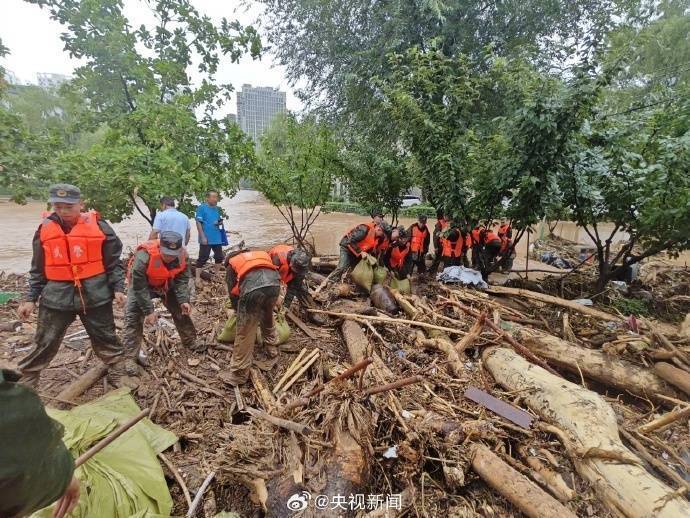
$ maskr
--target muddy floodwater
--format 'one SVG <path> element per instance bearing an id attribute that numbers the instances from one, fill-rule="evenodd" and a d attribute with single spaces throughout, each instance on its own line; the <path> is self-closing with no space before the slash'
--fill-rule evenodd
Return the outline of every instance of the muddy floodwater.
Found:
<path id="1" fill-rule="evenodd" d="M 225 226 L 231 233 L 229 239 L 231 245 L 243 239 L 248 247 L 266 249 L 278 243 L 285 242 L 290 236 L 289 227 L 278 211 L 266 201 L 259 192 L 243 189 L 235 196 L 220 202 L 227 215 Z M 21 206 L 2 199 L 0 203 L 0 238 L 2 242 L 0 249 L 0 270 L 19 273 L 27 271 L 30 267 L 32 238 L 41 220 L 41 213 L 47 206 L 37 201 Z M 318 254 L 337 254 L 338 243 L 344 233 L 355 224 L 369 220 L 365 217 L 353 214 L 331 213 L 320 215 L 312 229 L 315 244 Z M 136 248 L 137 244 L 147 239 L 150 231 L 148 224 L 138 213 L 113 226 L 125 246 L 125 251 Z M 566 222 L 558 225 L 556 233 L 568 239 L 585 244 L 591 243 L 584 231 L 572 223 Z M 196 227 L 192 223 L 192 236 L 189 246 L 190 254 L 195 257 L 198 250 Z M 526 238 L 518 245 L 516 267 L 523 265 L 526 248 Z M 403 218 L 399 223 L 407 226 L 413 223 L 413 219 Z M 538 227 L 532 235 L 538 237 L 542 231 Z"/>

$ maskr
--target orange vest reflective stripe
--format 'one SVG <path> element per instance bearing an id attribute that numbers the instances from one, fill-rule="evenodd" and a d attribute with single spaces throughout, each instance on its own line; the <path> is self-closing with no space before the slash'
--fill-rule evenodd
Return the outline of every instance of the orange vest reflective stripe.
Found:
<path id="1" fill-rule="evenodd" d="M 186 269 L 187 265 L 187 254 L 185 249 L 179 257 L 179 266 L 169 269 L 161 257 L 160 240 L 150 240 L 139 245 L 135 251 L 144 250 L 149 254 L 149 261 L 146 272 L 148 284 L 155 289 L 161 289 L 167 291 L 170 282 Z M 128 269 L 128 278 L 131 278 L 131 268 L 134 260 L 134 256 L 131 257 Z"/>
<path id="2" fill-rule="evenodd" d="M 442 249 L 442 256 L 447 257 L 459 257 L 462 255 L 463 243 L 463 238 L 459 237 L 454 243 L 448 239 L 444 238 L 441 239 Z"/>
<path id="3" fill-rule="evenodd" d="M 401 251 L 398 246 L 394 246 L 391 251 L 390 260 L 390 266 L 395 269 L 400 269 L 403 265 L 407 256 L 410 251 L 410 244 L 408 243 Z"/>
<path id="4" fill-rule="evenodd" d="M 279 269 L 273 263 L 269 254 L 264 251 L 251 251 L 239 254 L 231 258 L 228 264 L 232 267 L 236 274 L 236 282 L 231 290 L 231 294 L 235 296 L 239 296 L 241 283 L 246 274 L 253 270 L 262 268 L 276 271 Z"/>
<path id="5" fill-rule="evenodd" d="M 423 251 L 424 245 L 425 240 L 428 235 L 428 227 L 424 226 L 423 230 L 420 230 L 418 225 L 414 224 L 412 227 L 410 246 L 411 252 L 418 252 Z"/>
<path id="6" fill-rule="evenodd" d="M 374 230 L 376 224 L 372 223 L 363 224 L 368 227 L 368 231 L 366 237 L 361 241 L 357 244 L 361 251 L 365 252 L 369 252 L 377 248 L 377 241 Z M 355 255 L 357 256 L 360 254 L 350 245 L 348 245 L 348 249 Z M 349 230 L 346 235 L 350 236 L 355 229 L 361 225 L 357 225 Z"/>
<path id="7" fill-rule="evenodd" d="M 47 279 L 53 281 L 70 281 L 78 285 L 80 280 L 106 273 L 102 255 L 102 247 L 106 238 L 98 224 L 98 212 L 92 211 L 86 213 L 82 213 L 76 225 L 66 235 L 58 223 L 45 217 L 40 229 L 40 239 L 44 254 L 44 274 Z"/>
<path id="8" fill-rule="evenodd" d="M 294 247 L 284 244 L 278 245 L 269 250 L 268 254 L 275 265 L 276 257 L 279 261 L 278 271 L 279 271 L 282 283 L 287 284 L 293 279 L 294 275 L 290 267 L 288 259 L 288 254 L 294 250 Z"/>

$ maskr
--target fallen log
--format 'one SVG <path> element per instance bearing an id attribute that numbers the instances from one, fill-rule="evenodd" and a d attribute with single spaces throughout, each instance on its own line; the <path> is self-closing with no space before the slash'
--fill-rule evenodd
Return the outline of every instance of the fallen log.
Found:
<path id="1" fill-rule="evenodd" d="M 660 377 L 669 383 L 683 391 L 688 396 L 690 396 L 690 373 L 664 362 L 657 362 L 654 367 L 654 372 Z"/>
<path id="2" fill-rule="evenodd" d="M 61 391 L 54 399 L 60 400 L 73 401 L 80 396 L 103 377 L 107 372 L 108 369 L 106 365 L 101 364 L 90 369 Z"/>
<path id="3" fill-rule="evenodd" d="M 617 453 L 619 457 L 638 459 L 619 439 L 616 416 L 612 408 L 598 394 L 551 374 L 539 367 L 531 364 L 510 349 L 490 348 L 483 353 L 484 364 L 497 382 L 509 390 L 519 390 L 526 403 L 545 420 L 556 424 L 561 430 L 559 437 L 566 442 L 566 450 L 572 454 L 573 448 L 567 443 L 573 443 L 577 450 L 587 450 L 598 449 Z M 684 516 L 690 516 L 690 504 L 668 486 L 648 473 L 641 464 L 621 463 L 619 459 L 606 459 L 599 456 L 580 457 L 573 455 L 572 461 L 580 475 L 592 484 L 603 503 L 615 514 L 633 518 L 654 516 L 660 518 Z"/>
<path id="4" fill-rule="evenodd" d="M 534 518 L 576 518 L 576 515 L 501 459 L 485 446 L 478 443 L 472 447 L 472 468 L 486 483 L 523 512 L 527 516 Z"/>
<path id="5" fill-rule="evenodd" d="M 533 471 L 540 484 L 545 487 L 560 501 L 565 503 L 575 498 L 576 494 L 574 490 L 568 486 L 560 474 L 544 464 L 536 457 L 530 454 L 526 447 L 520 446 L 518 451 L 528 465 Z"/>
<path id="6" fill-rule="evenodd" d="M 502 295 L 512 295 L 539 301 L 545 303 L 557 305 L 585 315 L 605 321 L 609 321 L 620 322 L 624 320 L 622 317 L 608 313 L 592 307 L 582 305 L 572 301 L 553 296 L 519 288 L 513 288 L 501 286 L 488 286 L 487 293 Z"/>
<path id="7" fill-rule="evenodd" d="M 476 321 L 468 333 L 455 345 L 455 349 L 458 355 L 462 355 L 467 348 L 469 348 L 480 335 L 482 331 L 484 324 L 486 320 L 486 314 L 484 311 Z"/>
<path id="8" fill-rule="evenodd" d="M 367 338 L 359 324 L 351 320 L 345 320 L 340 327 L 347 346 L 349 355 L 354 363 L 358 363 L 368 357 L 373 358 L 373 364 L 365 371 L 363 379 L 368 382 L 390 382 L 395 381 L 396 377 L 389 367 L 386 366 L 381 357 L 371 351 L 371 347 Z"/>
<path id="9" fill-rule="evenodd" d="M 638 366 L 625 360 L 610 356 L 599 350 L 587 349 L 546 333 L 525 327 L 517 327 L 519 338 L 531 351 L 564 369 L 577 374 L 581 371 L 585 376 L 608 386 L 612 386 L 621 391 L 629 391 L 637 395 L 649 397 L 659 394 L 674 397 L 678 395 L 674 388 L 668 384 L 651 370 Z"/>

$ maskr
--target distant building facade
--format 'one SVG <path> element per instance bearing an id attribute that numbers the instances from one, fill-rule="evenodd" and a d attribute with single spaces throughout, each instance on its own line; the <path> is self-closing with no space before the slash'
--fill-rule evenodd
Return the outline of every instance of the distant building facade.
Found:
<path id="1" fill-rule="evenodd" d="M 38 85 L 44 88 L 56 88 L 66 82 L 70 80 L 70 77 L 66 75 L 54 73 L 37 73 Z"/>
<path id="2" fill-rule="evenodd" d="M 255 87 L 245 83 L 242 87 L 242 91 L 237 93 L 237 121 L 241 129 L 257 143 L 264 132 L 270 125 L 277 115 L 286 113 L 286 93 L 270 87 Z"/>

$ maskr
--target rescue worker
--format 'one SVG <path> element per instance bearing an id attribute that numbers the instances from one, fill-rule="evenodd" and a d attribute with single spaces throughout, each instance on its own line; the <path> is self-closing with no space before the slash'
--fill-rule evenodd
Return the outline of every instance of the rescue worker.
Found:
<path id="1" fill-rule="evenodd" d="M 277 342 L 278 338 L 274 320 L 273 309 L 279 303 L 280 287 L 280 275 L 269 254 L 264 251 L 245 251 L 229 257 L 226 261 L 226 279 L 232 305 L 237 313 L 237 323 L 235 341 L 229 370 L 219 373 L 221 379 L 231 385 L 238 386 L 247 382 L 252 364 L 257 327 L 260 326 L 266 353 L 269 358 L 276 358 L 278 354 Z"/>
<path id="2" fill-rule="evenodd" d="M 441 260 L 444 269 L 451 266 L 457 266 L 461 265 L 465 240 L 458 228 L 452 228 L 447 234 L 440 238 L 441 250 Z"/>
<path id="3" fill-rule="evenodd" d="M 49 417 L 40 398 L 33 390 L 19 383 L 20 374 L 12 370 L 0 368 L 0 445 L 0 517 L 17 517 L 28 516 L 58 500 L 52 516 L 56 518 L 67 516 L 78 505 L 80 490 L 79 480 L 74 476 L 74 459 L 62 440 L 64 431 L 62 425 Z"/>
<path id="4" fill-rule="evenodd" d="M 447 217 L 442 209 L 437 209 L 437 219 L 432 236 L 435 252 L 434 258 L 430 270 L 431 274 L 435 274 L 441 261 L 442 253 L 441 236 L 448 231 L 450 223 L 450 218 Z"/>
<path id="5" fill-rule="evenodd" d="M 348 231 L 343 237 L 340 242 L 340 257 L 338 265 L 330 277 L 337 279 L 346 271 L 355 267 L 358 262 L 369 254 L 377 256 L 383 250 L 388 246 L 388 238 L 387 234 L 391 233 L 390 226 L 383 222 L 379 224 L 371 222 L 357 225 Z"/>
<path id="6" fill-rule="evenodd" d="M 510 270 L 513 266 L 514 251 L 512 237 L 512 229 L 510 224 L 504 221 L 498 228 L 498 236 L 501 241 L 501 245 L 499 253 L 499 258 L 502 259 L 506 257 L 502 265 L 502 270 Z"/>
<path id="7" fill-rule="evenodd" d="M 501 240 L 495 232 L 482 226 L 475 226 L 471 233 L 472 243 L 472 263 L 474 267 L 478 267 L 482 270 L 486 270 L 495 260 L 499 253 L 501 248 Z"/>
<path id="8" fill-rule="evenodd" d="M 288 245 L 282 244 L 274 247 L 268 252 L 274 265 L 278 267 L 279 272 L 282 284 L 286 285 L 287 290 L 283 302 L 283 307 L 289 308 L 295 296 L 299 303 L 305 310 L 314 306 L 314 303 L 305 282 L 311 260 L 310 256 L 304 249 L 295 247 Z M 320 315 L 312 313 L 308 313 L 309 320 L 316 324 L 324 325 L 325 321 Z"/>
<path id="9" fill-rule="evenodd" d="M 183 246 L 183 237 L 176 231 L 162 231 L 159 240 L 150 240 L 139 245 L 131 259 L 128 268 L 128 289 L 123 340 L 126 353 L 128 374 L 136 376 L 138 369 L 133 361 L 139 357 L 144 325 L 154 325 L 157 320 L 152 299 L 160 298 L 170 313 L 183 346 L 193 351 L 200 352 L 206 349 L 205 344 L 197 343 L 197 334 L 192 320 L 189 287 L 191 276 L 191 263 L 186 250 Z"/>
<path id="10" fill-rule="evenodd" d="M 384 255 L 383 262 L 386 267 L 400 280 L 406 279 L 411 273 L 413 264 L 410 239 L 407 230 L 400 226 L 397 233 L 397 239 L 391 243 Z"/>
<path id="11" fill-rule="evenodd" d="M 26 320 L 39 303 L 37 328 L 34 339 L 35 347 L 19 364 L 23 384 L 35 389 L 39 386 L 41 371 L 48 366 L 57 353 L 67 329 L 78 315 L 90 339 L 94 353 L 108 366 L 108 378 L 116 388 L 123 382 L 122 377 L 125 372 L 123 348 L 116 335 L 112 304 L 114 299 L 120 305 L 125 303 L 123 266 L 120 260 L 122 244 L 111 227 L 95 211 L 83 212 L 80 189 L 70 184 L 55 184 L 50 187 L 49 202 L 54 210 L 44 214 L 44 219 L 33 237 L 33 254 L 28 283 L 28 291 L 18 310 L 19 318 Z"/>
<path id="12" fill-rule="evenodd" d="M 422 276 L 426 271 L 426 264 L 425 259 L 428 252 L 430 241 L 430 233 L 427 224 L 427 215 L 420 215 L 417 222 L 408 228 L 408 234 L 410 237 L 410 248 L 412 263 L 411 274 L 416 265 L 417 271 Z"/>

